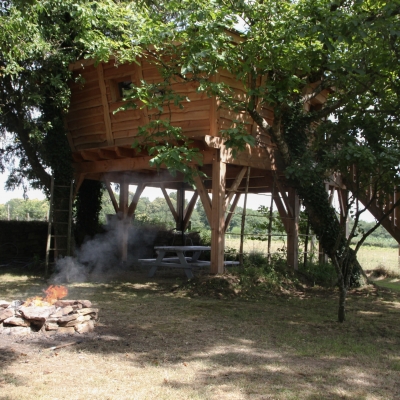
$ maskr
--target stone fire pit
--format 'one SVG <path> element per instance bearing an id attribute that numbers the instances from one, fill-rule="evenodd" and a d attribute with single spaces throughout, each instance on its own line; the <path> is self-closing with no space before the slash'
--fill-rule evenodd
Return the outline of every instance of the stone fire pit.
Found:
<path id="1" fill-rule="evenodd" d="M 15 300 L 11 302 L 0 300 L 0 334 L 19 334 L 42 331 L 55 332 L 64 334 L 79 333 L 84 333 L 93 331 L 98 315 L 98 309 L 92 307 L 92 303 L 88 300 L 68 300 L 50 299 L 49 295 L 44 298 L 36 298 L 25 301 Z M 53 288 L 62 288 L 53 286 L 46 290 L 45 293 L 54 292 Z M 64 295 L 68 294 L 66 288 L 62 287 Z"/>

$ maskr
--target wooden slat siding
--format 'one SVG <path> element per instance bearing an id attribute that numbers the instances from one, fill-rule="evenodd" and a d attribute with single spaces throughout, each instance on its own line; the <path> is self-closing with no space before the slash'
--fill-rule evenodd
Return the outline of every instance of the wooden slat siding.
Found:
<path id="1" fill-rule="evenodd" d="M 79 145 L 76 145 L 76 150 L 79 151 L 86 150 L 103 148 L 107 147 L 107 142 L 105 141 L 102 143 L 91 143 Z"/>
<path id="2" fill-rule="evenodd" d="M 131 146 L 134 140 L 134 138 L 132 137 L 114 137 L 114 144 L 117 146 L 124 146 L 128 145 Z"/>
<path id="3" fill-rule="evenodd" d="M 78 97 L 79 97 L 80 92 L 85 91 L 90 91 L 90 90 L 98 88 L 98 83 L 97 79 L 87 82 L 86 81 L 80 82 L 76 82 L 74 81 L 69 83 L 69 87 L 75 91 L 71 94 L 72 98 L 74 95 Z"/>
<path id="4" fill-rule="evenodd" d="M 163 82 L 163 79 L 160 74 L 157 68 L 153 66 L 152 68 L 145 68 L 143 65 L 142 70 L 143 78 L 147 83 L 152 84 L 159 83 Z"/>
<path id="5" fill-rule="evenodd" d="M 100 89 L 101 88 L 98 87 L 91 89 L 76 89 L 76 91 L 73 91 L 71 95 L 71 105 L 70 109 L 76 109 L 78 108 L 85 103 L 96 104 L 96 100 L 97 100 L 97 104 L 101 104 L 100 98 L 101 92 L 100 94 Z"/>
<path id="6" fill-rule="evenodd" d="M 204 133 L 208 134 L 210 123 L 209 119 L 207 118 L 208 119 L 198 120 L 174 121 L 174 125 L 178 126 L 182 128 L 184 132 L 190 132 L 193 136 L 193 132 L 200 131 Z"/>
<path id="7" fill-rule="evenodd" d="M 70 87 L 71 91 L 71 104 L 74 103 L 80 104 L 81 103 L 96 98 L 100 95 L 100 91 L 97 80 L 92 82 L 92 83 L 85 84 L 83 87 L 81 86 L 74 88 L 75 87 Z"/>
<path id="8" fill-rule="evenodd" d="M 114 132 L 114 141 L 118 139 L 123 138 L 130 137 L 131 140 L 130 143 L 134 143 L 133 142 L 138 133 L 138 127 L 127 130 L 115 131 Z"/>
<path id="9" fill-rule="evenodd" d="M 121 64 L 117 67 L 113 66 L 104 70 L 104 78 L 107 80 L 119 79 L 127 77 L 127 80 L 130 80 L 136 66 L 136 64 Z"/>
<path id="10" fill-rule="evenodd" d="M 151 157 L 147 156 L 145 157 L 141 157 L 121 159 L 111 160 L 106 160 L 90 162 L 78 163 L 74 163 L 75 171 L 83 173 L 103 173 L 108 172 L 127 171 L 131 171 L 143 169 L 152 169 L 149 164 Z M 157 168 L 152 168 L 155 170 Z"/>
<path id="11" fill-rule="evenodd" d="M 94 107 L 90 109 L 77 111 L 73 113 L 69 113 L 68 116 L 68 123 L 70 123 L 70 121 L 76 121 L 81 120 L 90 119 L 101 116 L 100 119 L 102 119 L 103 113 L 103 107 L 101 106 L 97 106 L 99 107 Z"/>
<path id="12" fill-rule="evenodd" d="M 71 135 L 74 139 L 79 137 L 92 135 L 95 134 L 106 134 L 104 124 L 100 123 L 93 125 L 80 129 L 70 129 L 71 133 Z"/>
<path id="13" fill-rule="evenodd" d="M 103 143 L 107 144 L 107 142 L 106 135 L 99 134 L 93 135 L 83 136 L 78 138 L 74 138 L 74 143 L 77 149 L 79 145 L 86 144 L 92 144 L 90 143 L 96 144 Z"/>
<path id="14" fill-rule="evenodd" d="M 116 113 L 111 112 L 110 115 L 111 122 L 113 123 L 131 120 L 136 120 L 141 118 L 142 116 L 142 110 L 136 109 L 128 109 L 130 110 L 116 112 Z"/>
<path id="15" fill-rule="evenodd" d="M 268 123 L 272 125 L 274 118 L 274 112 L 272 108 L 263 106 L 261 109 L 260 114 L 263 118 L 267 120 Z"/>
<path id="16" fill-rule="evenodd" d="M 170 108 L 172 113 L 178 113 L 182 114 L 192 112 L 196 110 L 200 111 L 201 110 L 210 110 L 211 106 L 211 98 L 203 98 L 195 100 L 189 102 L 185 101 L 182 104 L 183 108 L 178 107 L 172 104 L 171 104 Z M 167 109 L 167 107 L 164 108 Z"/>
<path id="17" fill-rule="evenodd" d="M 82 70 L 73 75 L 73 83 L 70 84 L 84 85 L 90 82 L 97 81 L 97 69 L 93 67 L 90 71 Z M 78 82 L 74 80 L 79 77 Z"/>
<path id="18" fill-rule="evenodd" d="M 88 68 L 92 67 L 95 61 L 94 59 L 83 59 L 76 61 L 76 62 L 69 65 L 69 70 L 72 71 L 79 70 L 83 68 Z"/>
<path id="19" fill-rule="evenodd" d="M 99 86 L 100 86 L 101 96 L 103 107 L 104 113 L 104 121 L 106 130 L 106 134 L 107 144 L 109 145 L 113 145 L 114 143 L 112 130 L 111 126 L 109 106 L 106 93 L 106 88 L 104 78 L 103 64 L 100 63 L 97 68 L 98 72 Z"/>
<path id="20" fill-rule="evenodd" d="M 246 144 L 246 150 L 238 153 L 235 158 L 233 157 L 231 149 L 226 149 L 224 142 L 221 138 L 217 137 L 207 136 L 205 138 L 206 143 L 211 147 L 221 149 L 221 158 L 225 163 L 238 165 L 245 166 L 249 166 L 260 169 L 267 170 L 272 170 L 276 168 L 271 161 L 270 156 L 267 150 L 262 148 L 256 147 L 252 147 Z"/>
<path id="21" fill-rule="evenodd" d="M 86 98 L 84 92 L 82 92 L 82 97 L 81 101 L 79 101 L 71 99 L 71 106 L 69 110 L 69 113 L 73 113 L 77 111 L 91 108 L 101 106 L 101 104 L 102 106 L 100 89 L 99 89 L 95 91 L 97 94 L 91 98 Z"/>
<path id="22" fill-rule="evenodd" d="M 102 115 L 103 114 L 100 114 L 88 119 L 84 119 L 76 120 L 74 121 L 69 119 L 69 114 L 67 118 L 68 124 L 69 129 L 74 130 L 78 130 L 91 126 L 99 124 L 102 124 L 104 128 L 104 132 L 105 131 L 104 122 Z"/>
<path id="23" fill-rule="evenodd" d="M 188 97 L 190 101 L 191 102 L 189 102 L 185 99 L 182 103 L 184 107 L 187 103 L 196 102 L 195 101 L 207 100 L 207 99 L 211 100 L 211 96 L 210 98 L 205 92 L 198 92 L 194 91 L 197 89 L 190 88 L 188 84 L 187 87 L 184 89 L 172 87 L 172 88 L 175 92 L 177 94 L 184 97 Z"/>
<path id="24" fill-rule="evenodd" d="M 121 134 L 116 132 L 127 131 L 133 131 L 137 132 L 139 126 L 141 121 L 140 118 L 136 118 L 130 120 L 112 123 L 112 130 L 114 134 L 114 138 Z"/>

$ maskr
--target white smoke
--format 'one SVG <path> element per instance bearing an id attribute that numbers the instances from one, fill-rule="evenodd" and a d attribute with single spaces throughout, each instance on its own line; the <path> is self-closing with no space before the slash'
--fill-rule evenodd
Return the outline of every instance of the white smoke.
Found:
<path id="1" fill-rule="evenodd" d="M 134 268 L 137 264 L 138 258 L 143 258 L 150 257 L 154 242 L 155 237 L 157 233 L 157 229 L 146 229 L 130 227 L 128 231 L 128 258 L 126 263 L 121 263 L 120 252 L 121 244 L 120 233 L 117 224 L 111 222 L 107 227 L 107 232 L 97 235 L 92 239 L 86 241 L 75 253 L 75 257 L 65 257 L 57 260 L 54 273 L 50 280 L 55 284 L 77 282 L 84 282 L 117 276 L 122 272 Z"/>

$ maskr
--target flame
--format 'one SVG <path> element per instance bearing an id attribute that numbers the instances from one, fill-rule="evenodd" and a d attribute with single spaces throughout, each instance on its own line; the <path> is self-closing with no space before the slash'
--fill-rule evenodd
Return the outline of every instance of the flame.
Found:
<path id="1" fill-rule="evenodd" d="M 28 305 L 39 306 L 46 306 L 54 304 L 57 300 L 66 297 L 68 293 L 68 289 L 64 286 L 51 285 L 43 292 L 47 295 L 44 297 L 37 296 L 27 299 L 23 305 L 30 306 Z"/>

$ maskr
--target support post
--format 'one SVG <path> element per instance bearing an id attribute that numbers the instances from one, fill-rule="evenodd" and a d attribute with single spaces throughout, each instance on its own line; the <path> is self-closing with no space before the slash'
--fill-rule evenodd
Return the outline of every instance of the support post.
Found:
<path id="1" fill-rule="evenodd" d="M 120 243 L 121 263 L 127 263 L 128 247 L 128 231 L 129 227 L 128 208 L 129 184 L 124 177 L 120 183 L 119 211 L 118 216 L 119 233 Z"/>
<path id="2" fill-rule="evenodd" d="M 226 164 L 221 161 L 219 150 L 213 162 L 212 175 L 212 207 L 211 230 L 211 265 L 210 272 L 214 274 L 220 274 L 224 272 L 224 258 L 225 236 L 225 197 L 226 175 Z"/>
<path id="3" fill-rule="evenodd" d="M 249 183 L 250 175 L 250 167 L 247 167 L 247 174 L 246 183 L 245 194 L 244 203 L 241 222 L 241 229 L 240 242 L 239 257 L 239 261 L 242 267 L 243 265 L 243 257 L 244 237 L 245 226 L 246 216 L 247 200 Z"/>
<path id="4" fill-rule="evenodd" d="M 296 270 L 298 269 L 298 239 L 299 219 L 299 215 L 300 203 L 299 198 L 296 193 L 294 189 L 289 188 L 288 199 L 292 209 L 292 213 L 291 217 L 288 222 L 289 222 L 287 240 L 287 261 L 289 266 Z"/>

